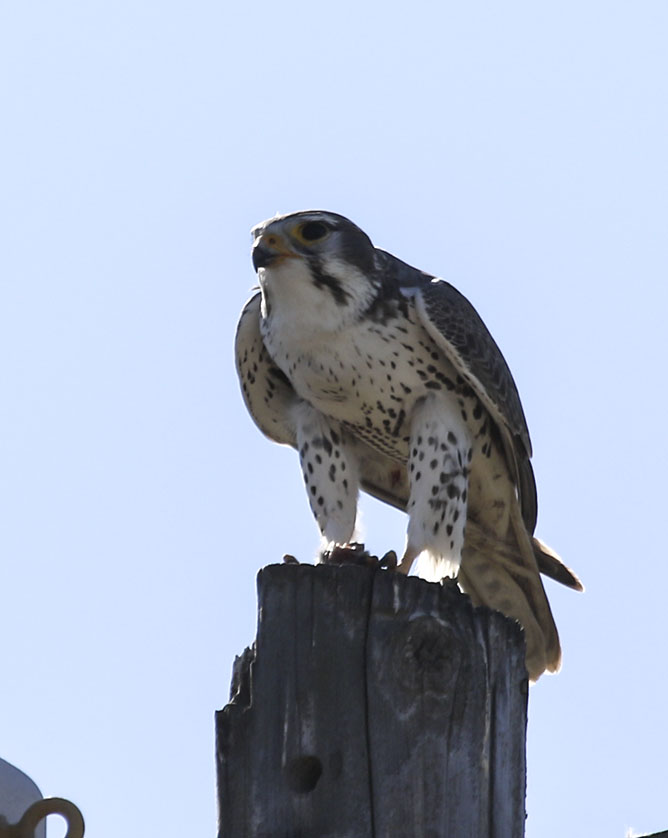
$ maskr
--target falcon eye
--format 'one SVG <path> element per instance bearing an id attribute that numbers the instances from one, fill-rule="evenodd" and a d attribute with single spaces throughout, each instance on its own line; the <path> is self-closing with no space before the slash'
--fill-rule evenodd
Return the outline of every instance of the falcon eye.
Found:
<path id="1" fill-rule="evenodd" d="M 328 229 L 326 225 L 321 222 L 313 221 L 311 222 L 307 222 L 302 225 L 299 232 L 303 240 L 310 242 L 318 241 L 326 236 Z"/>

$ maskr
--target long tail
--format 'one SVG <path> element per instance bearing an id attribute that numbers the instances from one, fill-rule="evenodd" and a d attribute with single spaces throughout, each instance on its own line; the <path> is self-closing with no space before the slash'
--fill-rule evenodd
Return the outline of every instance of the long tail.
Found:
<path id="1" fill-rule="evenodd" d="M 518 503 L 511 505 L 511 523 L 508 542 L 502 542 L 487 533 L 471 519 L 467 522 L 466 538 L 458 580 L 462 587 L 471 597 L 475 604 L 488 606 L 518 620 L 525 631 L 527 670 L 532 681 L 536 681 L 545 670 L 555 672 L 560 668 L 561 650 L 557 628 L 541 581 L 539 565 L 534 550 L 534 543 L 523 522 Z M 552 567 L 559 566 L 568 570 L 549 549 L 545 549 Z"/>
<path id="2" fill-rule="evenodd" d="M 534 536 L 532 539 L 532 544 L 534 553 L 538 567 L 541 573 L 568 587 L 580 592 L 584 591 L 584 586 L 573 570 L 569 568 L 563 563 L 558 555 L 539 539 Z"/>

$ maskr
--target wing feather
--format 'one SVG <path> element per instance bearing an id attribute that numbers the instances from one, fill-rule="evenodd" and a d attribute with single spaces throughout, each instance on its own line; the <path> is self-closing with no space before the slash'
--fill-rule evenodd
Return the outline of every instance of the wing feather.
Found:
<path id="1" fill-rule="evenodd" d="M 523 519 L 531 534 L 535 529 L 537 513 L 536 489 L 534 476 L 530 461 L 532 451 L 528 428 L 516 385 L 504 357 L 487 328 L 471 303 L 449 283 L 439 279 L 421 282 L 414 294 L 417 311 L 426 330 L 476 394 L 490 414 L 501 436 L 506 456 L 519 496 Z"/>
<path id="2" fill-rule="evenodd" d="M 264 345 L 260 331 L 260 294 L 258 291 L 245 305 L 238 324 L 235 342 L 235 353 L 236 365 L 244 400 L 248 410 L 255 423 L 264 434 L 275 442 L 296 447 L 296 430 L 292 411 L 298 400 L 297 395 L 285 375 L 271 359 Z"/>

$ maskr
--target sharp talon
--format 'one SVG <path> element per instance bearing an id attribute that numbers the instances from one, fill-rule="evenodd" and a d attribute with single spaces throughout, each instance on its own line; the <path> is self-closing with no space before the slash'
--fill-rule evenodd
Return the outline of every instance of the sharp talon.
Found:
<path id="1" fill-rule="evenodd" d="M 397 572 L 407 575 L 409 574 L 414 561 L 413 558 L 408 559 L 404 557 L 401 561 L 396 568 Z"/>
<path id="2" fill-rule="evenodd" d="M 337 564 L 343 564 L 366 565 L 376 567 L 378 563 L 377 558 L 372 556 L 364 549 L 364 545 L 359 543 L 354 543 L 347 545 L 334 545 L 331 550 L 323 551 L 321 555 L 321 559 L 322 563 Z"/>
<path id="3" fill-rule="evenodd" d="M 299 564 L 299 561 L 293 555 L 289 554 L 285 554 L 283 557 L 283 562 L 286 564 Z"/>
<path id="4" fill-rule="evenodd" d="M 398 561 L 396 552 L 394 550 L 390 550 L 381 558 L 379 564 L 381 568 L 386 568 L 390 570 L 395 570 L 397 567 Z"/>
<path id="5" fill-rule="evenodd" d="M 408 575 L 419 553 L 420 552 L 412 548 L 407 547 L 403 557 L 397 568 L 397 572 Z"/>

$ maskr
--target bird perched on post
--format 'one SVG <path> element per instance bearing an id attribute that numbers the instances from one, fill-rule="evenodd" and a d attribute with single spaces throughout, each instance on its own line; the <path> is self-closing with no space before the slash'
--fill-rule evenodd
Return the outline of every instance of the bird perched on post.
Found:
<path id="1" fill-rule="evenodd" d="M 576 590 L 583 590 L 578 578 L 534 535 L 537 505 L 528 429 L 514 380 L 500 351 L 475 309 L 454 287 L 373 246 L 367 234 L 346 218 L 331 212 L 305 211 L 275 217 L 254 227 L 252 259 L 261 287 L 242 310 L 236 337 L 236 362 L 245 402 L 254 421 L 268 437 L 298 450 L 310 505 L 325 540 L 332 545 L 348 545 L 353 537 L 359 488 L 408 513 L 407 544 L 398 569 L 406 574 L 421 553 L 420 573 L 435 581 L 453 575 L 476 604 L 484 604 L 518 620 L 525 630 L 528 672 L 532 679 L 559 668 L 561 655 L 558 634 L 540 576 L 541 572 Z"/>

